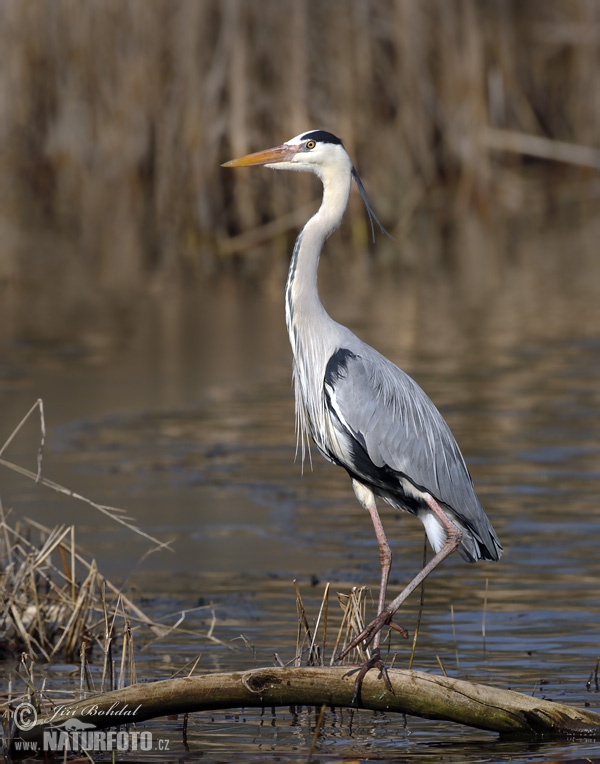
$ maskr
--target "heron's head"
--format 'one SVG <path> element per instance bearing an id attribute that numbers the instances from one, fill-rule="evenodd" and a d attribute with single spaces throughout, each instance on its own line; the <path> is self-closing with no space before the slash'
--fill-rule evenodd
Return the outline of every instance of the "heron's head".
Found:
<path id="1" fill-rule="evenodd" d="M 352 177 L 356 183 L 366 207 L 374 239 L 374 220 L 382 232 L 388 235 L 370 207 L 363 185 L 340 139 L 331 133 L 323 130 L 312 130 L 300 134 L 279 146 L 247 155 L 224 163 L 222 167 L 238 167 L 262 165 L 272 169 L 277 169 L 312 172 L 322 180 L 325 186 L 329 183 L 334 184 L 346 175 L 348 178 Z"/>
<path id="2" fill-rule="evenodd" d="M 340 139 L 331 133 L 321 130 L 313 130 L 301 134 L 276 147 L 241 157 L 224 163 L 223 167 L 236 167 L 262 165 L 272 169 L 278 169 L 313 172 L 323 179 L 330 171 L 351 173 L 353 168 L 349 157 Z"/>

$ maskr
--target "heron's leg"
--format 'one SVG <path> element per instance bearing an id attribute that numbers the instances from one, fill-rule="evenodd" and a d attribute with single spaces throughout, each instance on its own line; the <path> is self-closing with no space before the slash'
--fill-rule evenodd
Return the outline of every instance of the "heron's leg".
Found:
<path id="1" fill-rule="evenodd" d="M 379 645 L 381 629 L 387 624 L 389 625 L 394 615 L 407 598 L 438 565 L 458 548 L 462 539 L 462 531 L 451 519 L 448 514 L 430 494 L 424 494 L 423 498 L 433 512 L 444 526 L 446 530 L 446 541 L 442 548 L 392 602 L 386 607 L 381 608 L 377 616 L 350 644 L 344 651 L 337 656 L 338 660 L 342 659 L 363 641 L 366 645 L 372 642 L 374 647 Z"/>
<path id="2" fill-rule="evenodd" d="M 374 495 L 372 491 L 357 481 L 353 479 L 352 484 L 355 494 L 360 504 L 369 512 L 374 528 L 379 548 L 379 552 L 381 571 L 381 578 L 377 613 L 381 613 L 385 607 L 387 588 L 390 573 L 392 558 L 392 554 L 377 508 Z M 374 636 L 372 645 L 374 649 L 379 648 L 380 638 L 379 632 Z"/>

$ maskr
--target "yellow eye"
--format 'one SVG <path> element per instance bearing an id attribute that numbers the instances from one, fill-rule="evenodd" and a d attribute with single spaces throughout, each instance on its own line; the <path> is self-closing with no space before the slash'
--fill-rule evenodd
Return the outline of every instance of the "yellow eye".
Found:
<path id="1" fill-rule="evenodd" d="M 306 149 L 311 150 L 315 148 L 316 144 L 317 143 L 313 140 L 308 140 L 305 144 Z"/>

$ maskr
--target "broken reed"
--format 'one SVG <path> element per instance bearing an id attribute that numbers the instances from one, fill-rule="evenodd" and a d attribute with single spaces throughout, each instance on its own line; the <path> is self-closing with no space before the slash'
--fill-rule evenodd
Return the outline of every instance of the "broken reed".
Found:
<path id="1" fill-rule="evenodd" d="M 75 526 L 48 528 L 30 519 L 18 520 L 11 526 L 0 499 L 0 590 L 2 597 L 0 608 L 0 656 L 24 652 L 34 659 L 49 662 L 60 654 L 68 661 L 74 660 L 80 648 L 85 663 L 86 654 L 99 639 L 99 625 L 104 621 L 103 642 L 110 645 L 117 615 L 126 620 L 126 631 L 133 616 L 139 623 L 150 627 L 156 636 L 163 636 L 169 630 L 154 623 L 112 584 L 99 574 L 95 561 L 89 561 L 76 549 Z M 70 499 L 82 502 L 119 524 L 156 544 L 156 548 L 169 547 L 164 543 L 154 539 L 132 523 L 131 518 L 121 509 L 99 504 L 49 479 L 42 475 L 46 430 L 43 400 L 38 398 L 0 447 L 0 465 Z M 27 421 L 39 415 L 40 439 L 37 456 L 37 469 L 35 473 L 5 458 L 5 453 Z M 108 628 L 109 618 L 113 624 Z"/>
<path id="2" fill-rule="evenodd" d="M 219 163 L 318 126 L 340 134 L 365 179 L 381 221 L 400 240 L 416 209 L 438 188 L 453 189 L 452 206 L 464 199 L 483 215 L 503 203 L 521 208 L 521 200 L 498 194 L 493 183 L 520 169 L 525 152 L 506 150 L 508 137 L 488 131 L 500 129 L 586 147 L 595 146 L 600 104 L 591 94 L 600 92 L 600 3 L 565 0 L 482 2 L 478 0 L 350 0 L 342 4 L 334 0 L 206 0 L 202 2 L 113 0 L 57 0 L 51 3 L 4 3 L 0 33 L 4 65 L 0 70 L 0 92 L 12 94 L 1 102 L 0 228 L 10 234 L 0 252 L 0 278 L 54 273 L 46 246 L 24 245 L 20 238 L 38 230 L 51 233 L 69 261 L 69 278 L 118 292 L 137 287 L 149 277 L 178 273 L 203 279 L 232 254 L 231 237 L 282 217 L 315 196 L 314 185 L 270 184 L 242 173 L 222 173 Z M 345 237 L 362 246 L 368 237 L 363 216 L 357 216 Z M 282 232 L 270 240 L 283 252 Z"/>
<path id="3" fill-rule="evenodd" d="M 10 525 L 0 504 L 0 589 L 2 593 L 2 606 L 0 610 L 0 656 L 6 660 L 20 656 L 15 676 L 9 680 L 7 693 L 0 704 L 0 711 L 8 709 L 12 704 L 26 700 L 40 712 L 53 707 L 54 701 L 36 674 L 36 665 L 59 659 L 79 664 L 80 683 L 78 697 L 82 699 L 91 693 L 112 691 L 136 683 L 133 631 L 142 625 L 151 628 L 156 637 L 165 631 L 164 627 L 153 623 L 142 612 L 99 573 L 95 561 L 88 562 L 76 549 L 74 526 L 49 529 L 29 519 Z M 100 654 L 102 672 L 99 686 L 95 683 L 92 667 L 95 652 Z M 122 643 L 120 654 L 116 647 L 119 638 Z"/>
<path id="4" fill-rule="evenodd" d="M 132 640 L 132 623 L 135 629 L 141 626 L 151 629 L 153 637 L 164 633 L 165 627 L 154 623 L 132 602 L 100 574 L 94 560 L 89 561 L 77 550 L 75 526 L 48 528 L 28 518 L 11 524 L 0 508 L 0 588 L 2 592 L 2 606 L 0 613 L 1 651 L 6 658 L 24 652 L 37 662 L 50 662 L 59 658 L 73 663 L 81 659 L 82 666 L 88 663 L 94 650 L 99 648 L 104 654 L 104 672 L 102 686 L 114 687 L 111 656 L 115 635 L 123 634 L 123 649 L 129 651 Z M 130 655 L 124 655 L 121 661 L 121 671 L 127 665 L 131 666 Z"/>
<path id="5" fill-rule="evenodd" d="M 212 635 L 215 618 L 207 634 L 180 628 L 188 611 L 183 611 L 175 625 L 155 623 L 98 571 L 95 561 L 87 561 L 75 546 L 75 530 L 73 526 L 49 529 L 27 518 L 10 526 L 0 504 L 0 589 L 2 593 L 2 605 L 0 609 L 0 659 L 20 658 L 15 677 L 9 680 L 8 692 L 0 698 L 0 712 L 25 699 L 34 705 L 39 712 L 54 707 L 52 695 L 36 675 L 36 665 L 60 660 L 79 664 L 79 700 L 93 694 L 119 690 L 137 683 L 134 641 L 143 647 L 176 631 L 187 634 L 193 639 L 206 639 L 214 643 L 223 644 Z M 198 657 L 189 670 L 190 675 L 195 669 Z M 102 672 L 92 669 L 101 664 Z"/>
<path id="6" fill-rule="evenodd" d="M 294 581 L 298 621 L 297 628 L 296 653 L 290 664 L 296 667 L 313 666 L 338 665 L 336 658 L 362 631 L 366 625 L 367 587 L 352 587 L 349 593 L 337 592 L 336 598 L 338 607 L 334 609 L 334 614 L 330 613 L 331 588 L 328 582 L 325 587 L 317 615 L 313 620 L 307 613 L 298 582 Z M 371 655 L 370 648 L 358 645 L 344 661 L 354 665 L 364 663 Z M 335 635 L 330 646 L 328 639 L 330 634 Z"/>
<path id="7" fill-rule="evenodd" d="M 67 661 L 79 661 L 79 690 L 68 694 L 82 699 L 94 694 L 122 689 L 137 682 L 133 631 L 141 625 L 150 626 L 157 635 L 170 630 L 152 622 L 98 573 L 95 562 L 87 563 L 75 549 L 75 532 L 73 527 L 48 529 L 28 519 L 13 529 L 8 523 L 0 506 L 0 560 L 3 601 L 0 614 L 1 654 L 4 659 L 21 654 L 15 675 L 9 679 L 7 691 L 0 700 L 0 712 L 6 712 L 25 700 L 33 705 L 39 713 L 51 710 L 56 706 L 52 693 L 36 674 L 36 665 L 61 657 Z M 95 684 L 92 668 L 94 649 L 102 653 L 102 671 L 100 685 Z M 123 641 L 120 653 L 114 646 L 119 638 Z M 56 567 L 52 562 L 53 554 L 60 560 Z M 83 573 L 83 583 L 77 583 L 77 577 Z"/>
<path id="8" fill-rule="evenodd" d="M 326 584 L 317 617 L 312 625 L 306 610 L 298 582 L 294 581 L 298 622 L 297 628 L 296 652 L 292 664 L 297 667 L 304 665 L 311 666 L 324 666 L 326 660 L 328 629 L 329 625 L 330 583 Z M 342 612 L 342 617 L 330 658 L 330 665 L 335 665 L 335 655 L 345 647 L 364 627 L 364 600 L 365 588 L 354 587 L 349 594 L 337 593 L 337 599 Z M 355 652 L 361 660 L 365 660 L 366 652 L 359 646 Z"/>
<path id="9" fill-rule="evenodd" d="M 206 633 L 182 627 L 189 613 L 205 609 L 205 606 L 177 612 L 177 621 L 169 625 L 153 621 L 110 581 L 100 574 L 95 561 L 87 559 L 77 547 L 75 526 L 62 526 L 51 529 L 29 518 L 18 519 L 11 524 L 0 500 L 0 660 L 20 656 L 17 678 L 25 687 L 24 697 L 39 710 L 52 705 L 44 684 L 37 686 L 34 669 L 37 664 L 57 660 L 80 662 L 80 699 L 87 694 L 121 689 L 138 681 L 134 653 L 134 637 L 143 634 L 143 648 L 175 631 L 196 641 L 203 640 L 224 645 L 213 635 L 216 619 L 212 611 L 212 623 Z M 169 543 L 156 540 L 136 525 L 124 510 L 97 503 L 42 475 L 46 430 L 43 400 L 37 399 L 0 448 L 0 465 L 70 500 L 80 502 L 153 544 L 151 551 L 170 548 Z M 7 459 L 5 453 L 27 421 L 39 414 L 40 438 L 37 456 L 37 471 L 33 472 Z M 100 651 L 102 658 L 101 686 L 95 686 L 92 665 L 95 651 Z M 0 712 L 9 708 L 16 696 L 15 682 L 10 678 L 8 691 L 0 706 Z"/>

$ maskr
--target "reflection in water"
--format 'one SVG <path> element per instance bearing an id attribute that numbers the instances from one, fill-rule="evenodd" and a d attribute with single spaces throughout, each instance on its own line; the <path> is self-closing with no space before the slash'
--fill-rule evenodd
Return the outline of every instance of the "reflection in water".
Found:
<path id="1" fill-rule="evenodd" d="M 274 651 L 285 661 L 292 659 L 297 635 L 292 579 L 300 580 L 306 607 L 316 616 L 325 580 L 337 590 L 378 582 L 377 559 L 369 518 L 354 501 L 347 478 L 316 455 L 312 467 L 294 462 L 293 405 L 281 293 L 263 284 L 254 291 L 222 282 L 209 294 L 140 304 L 133 310 L 132 335 L 119 345 L 73 355 L 66 346 L 15 346 L 3 365 L 2 420 L 7 433 L 38 395 L 45 398 L 49 429 L 45 474 L 100 501 L 126 507 L 150 534 L 175 540 L 176 555 L 155 555 L 136 567 L 145 547 L 88 510 L 83 511 L 9 475 L 3 477 L 2 502 L 47 524 L 72 521 L 105 574 L 149 599 L 156 616 L 209 603 L 217 616 L 217 636 L 237 649 L 193 643 L 176 634 L 140 654 L 139 670 L 147 678 L 162 678 L 201 652 L 203 669 L 228 670 L 272 663 Z M 424 614 L 414 666 L 439 672 L 438 657 L 450 674 L 598 708 L 600 697 L 585 686 L 598 654 L 600 599 L 598 541 L 600 470 L 600 281 L 585 233 L 539 236 L 533 249 L 519 243 L 519 231 L 513 231 L 515 268 L 505 264 L 493 287 L 452 280 L 446 272 L 426 281 L 367 272 L 358 280 L 324 260 L 322 287 L 330 312 L 409 371 L 442 409 L 463 449 L 484 505 L 507 551 L 501 563 L 470 566 L 458 559 L 447 561 L 427 584 Z M 320 746 L 324 755 L 474 761 L 504 756 L 531 762 L 542 751 L 557 757 L 593 752 L 587 743 L 544 743 L 538 751 L 488 735 L 434 723 L 338 711 L 329 715 Z M 210 761 L 237 753 L 266 758 L 306 750 L 312 736 L 311 710 L 297 714 L 230 713 L 193 716 L 189 743 Z M 419 522 L 385 507 L 382 515 L 395 552 L 391 588 L 395 592 L 420 567 L 423 538 Z M 32 462 L 39 437 L 33 424 L 11 448 L 12 459 Z M 405 626 L 415 630 L 417 598 L 403 609 Z M 407 645 L 392 637 L 398 665 L 407 665 Z M 547 254 L 561 248 L 573 253 L 568 262 Z M 177 742 L 180 726 L 166 724 Z M 64 688 L 65 676 L 58 668 L 53 672 Z"/>

